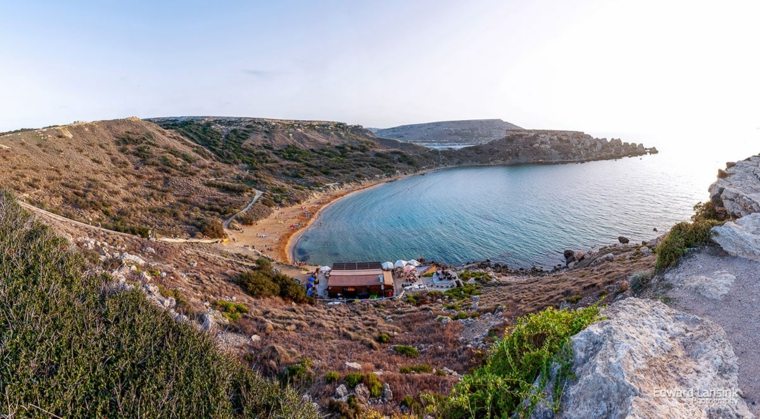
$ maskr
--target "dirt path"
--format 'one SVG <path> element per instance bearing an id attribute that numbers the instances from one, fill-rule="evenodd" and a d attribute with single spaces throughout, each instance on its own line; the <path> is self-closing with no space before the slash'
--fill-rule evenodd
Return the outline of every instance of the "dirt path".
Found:
<path id="1" fill-rule="evenodd" d="M 255 195 L 251 201 L 240 211 L 236 213 L 223 222 L 223 226 L 225 230 L 229 228 L 230 223 L 237 217 L 242 214 L 248 211 L 260 198 L 263 194 L 263 192 L 255 189 Z"/>
<path id="2" fill-rule="evenodd" d="M 747 259 L 722 255 L 718 248 L 704 248 L 684 258 L 678 266 L 664 275 L 665 295 L 673 300 L 671 305 L 676 308 L 716 322 L 724 329 L 738 359 L 739 369 L 739 384 L 750 410 L 756 415 L 760 415 L 760 350 L 758 350 L 758 339 L 760 332 L 760 264 Z"/>

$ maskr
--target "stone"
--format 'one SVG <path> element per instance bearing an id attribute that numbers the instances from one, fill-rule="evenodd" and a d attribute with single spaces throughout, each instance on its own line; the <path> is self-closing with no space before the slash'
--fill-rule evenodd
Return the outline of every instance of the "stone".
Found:
<path id="1" fill-rule="evenodd" d="M 623 236 L 620 236 L 619 235 L 618 240 L 621 244 L 627 244 L 631 241 L 629 239 Z"/>
<path id="2" fill-rule="evenodd" d="M 725 170 L 726 176 L 717 180 L 709 189 L 711 200 L 714 203 L 724 208 L 728 214 L 734 217 L 743 217 L 753 213 L 760 212 L 760 179 L 757 177 L 760 172 L 760 156 L 754 156 L 736 163 Z"/>
<path id="3" fill-rule="evenodd" d="M 121 254 L 120 260 L 124 263 L 132 262 L 133 263 L 141 266 L 145 264 L 145 260 L 138 256 L 129 254 L 125 252 Z"/>
<path id="4" fill-rule="evenodd" d="M 253 334 L 250 338 L 250 339 L 252 343 L 257 343 L 261 341 L 261 336 Z"/>
<path id="5" fill-rule="evenodd" d="M 345 365 L 347 368 L 352 369 L 360 370 L 362 369 L 362 365 L 360 363 L 354 362 L 346 362 Z"/>
<path id="6" fill-rule="evenodd" d="M 358 383 L 355 388 L 354 391 L 357 401 L 362 404 L 367 404 L 370 398 L 370 392 L 366 385 L 362 383 Z"/>
<path id="7" fill-rule="evenodd" d="M 652 255 L 653 252 L 652 251 L 648 246 L 642 246 L 639 250 L 642 255 L 644 256 L 648 256 Z"/>
<path id="8" fill-rule="evenodd" d="M 215 320 L 211 314 L 207 312 L 208 313 L 203 313 L 201 316 L 201 326 L 202 330 L 206 331 L 210 331 L 214 329 L 216 326 Z"/>
<path id="9" fill-rule="evenodd" d="M 715 323 L 697 316 L 677 311 L 658 301 L 633 298 L 628 298 L 609 305 L 603 312 L 606 319 L 594 324 L 571 338 L 573 353 L 572 380 L 566 383 L 557 417 L 567 418 L 616 417 L 673 417 L 675 411 L 681 417 L 752 417 L 738 387 L 738 368 L 737 359 L 723 329 Z M 534 417 L 548 417 L 546 406 L 551 406 L 551 399 L 542 408 L 537 408 Z M 717 397 L 707 399 L 688 395 L 717 394 Z M 551 398 L 551 391 L 547 389 L 544 394 Z"/>
<path id="10" fill-rule="evenodd" d="M 566 264 L 568 264 L 575 261 L 575 252 L 572 250 L 565 250 L 563 254 L 565 259 Z"/>
<path id="11" fill-rule="evenodd" d="M 388 402 L 392 401 L 393 399 L 393 393 L 388 383 L 383 383 L 383 388 L 382 397 L 383 401 Z"/>
<path id="12" fill-rule="evenodd" d="M 339 400 L 344 401 L 347 399 L 348 395 L 348 390 L 345 384 L 341 384 L 335 389 L 335 393 L 334 398 Z"/>
<path id="13" fill-rule="evenodd" d="M 731 255 L 741 257 L 752 260 L 760 261 L 760 213 L 754 213 L 743 217 L 735 221 L 728 222 L 721 226 L 717 226 L 712 229 L 712 240 L 718 244 L 724 250 Z"/>
<path id="14" fill-rule="evenodd" d="M 736 279 L 734 275 L 724 271 L 718 271 L 708 275 L 694 275 L 683 278 L 682 286 L 692 289 L 701 295 L 707 298 L 719 300 L 730 291 L 730 289 Z"/>

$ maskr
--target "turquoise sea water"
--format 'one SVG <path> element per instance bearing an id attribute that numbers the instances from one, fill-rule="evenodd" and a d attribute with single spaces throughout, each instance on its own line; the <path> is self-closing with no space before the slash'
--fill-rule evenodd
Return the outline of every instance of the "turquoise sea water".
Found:
<path id="1" fill-rule="evenodd" d="M 687 157 L 660 155 L 576 164 L 454 168 L 406 178 L 351 195 L 327 208 L 316 222 L 301 237 L 295 247 L 296 259 L 310 263 L 329 264 L 339 261 L 397 260 L 422 257 L 452 264 L 488 259 L 507 263 L 510 267 L 552 266 L 563 261 L 563 249 L 588 249 L 617 242 L 617 237 L 623 235 L 634 241 L 648 240 L 660 234 L 675 223 L 689 218 L 694 204 L 708 199 L 707 187 L 714 181 L 717 170 L 726 161 L 717 156 Z"/>

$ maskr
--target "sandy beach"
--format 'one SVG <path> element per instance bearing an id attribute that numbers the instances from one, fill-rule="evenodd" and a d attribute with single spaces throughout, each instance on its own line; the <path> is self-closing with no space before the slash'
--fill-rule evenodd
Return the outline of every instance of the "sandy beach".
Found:
<path id="1" fill-rule="evenodd" d="M 250 226 L 242 226 L 240 231 L 231 229 L 226 231 L 231 239 L 227 246 L 256 251 L 281 263 L 292 265 L 296 263 L 293 257 L 293 248 L 299 237 L 318 217 L 323 210 L 339 200 L 351 194 L 371 188 L 394 179 L 384 179 L 346 185 L 314 194 L 303 202 L 293 206 L 277 208 L 267 217 Z M 309 269 L 305 265 L 303 269 Z"/>

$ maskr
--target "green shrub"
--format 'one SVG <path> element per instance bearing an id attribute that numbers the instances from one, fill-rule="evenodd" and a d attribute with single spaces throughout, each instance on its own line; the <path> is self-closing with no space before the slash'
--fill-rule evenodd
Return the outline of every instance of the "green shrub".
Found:
<path id="1" fill-rule="evenodd" d="M 242 287 L 245 292 L 254 297 L 261 298 L 278 296 L 284 299 L 300 303 L 308 301 L 305 289 L 298 281 L 274 270 L 270 261 L 264 258 L 260 258 L 257 261 L 258 268 L 254 270 L 245 272 L 239 275 L 237 282 Z"/>
<path id="2" fill-rule="evenodd" d="M 325 373 L 324 377 L 324 381 L 327 383 L 334 383 L 339 381 L 341 376 L 339 372 L 335 371 L 329 371 Z"/>
<path id="3" fill-rule="evenodd" d="M 370 373 L 365 374 L 364 379 L 364 383 L 369 390 L 371 397 L 377 398 L 382 396 L 383 388 L 383 383 L 375 373 L 370 372 Z"/>
<path id="4" fill-rule="evenodd" d="M 210 336 L 196 331 L 191 325 L 177 323 L 164 311 L 147 301 L 143 293 L 138 289 L 104 292 L 111 280 L 108 276 L 91 276 L 82 256 L 71 252 L 69 243 L 53 235 L 48 228 L 36 222 L 6 194 L 0 194 L 0 352 L 0 411 L 12 417 L 44 416 L 85 417 L 317 417 L 314 409 L 295 392 L 263 378 L 245 366 L 220 354 Z"/>
<path id="5" fill-rule="evenodd" d="M 214 303 L 214 307 L 222 313 L 225 318 L 233 322 L 239 320 L 242 316 L 244 314 L 248 313 L 248 308 L 244 304 L 235 302 L 222 300 L 219 300 Z"/>
<path id="6" fill-rule="evenodd" d="M 226 233 L 224 232 L 224 228 L 221 221 L 217 220 L 203 220 L 198 226 L 199 231 L 205 236 L 211 238 L 226 238 Z"/>
<path id="7" fill-rule="evenodd" d="M 360 372 L 351 372 L 346 375 L 344 379 L 346 384 L 349 388 L 353 388 L 364 380 L 364 374 Z"/>
<path id="8" fill-rule="evenodd" d="M 389 334 L 385 333 L 380 333 L 376 336 L 375 340 L 380 343 L 386 343 L 390 342 L 391 338 L 391 337 Z"/>
<path id="9" fill-rule="evenodd" d="M 654 272 L 650 270 L 646 271 L 641 271 L 633 273 L 628 279 L 631 287 L 632 291 L 636 294 L 640 293 L 649 283 L 654 276 Z"/>
<path id="10" fill-rule="evenodd" d="M 481 271 L 475 271 L 465 270 L 458 275 L 461 280 L 466 281 L 473 279 L 479 282 L 486 283 L 484 282 L 489 282 L 493 279 L 489 273 Z"/>
<path id="11" fill-rule="evenodd" d="M 710 237 L 710 232 L 713 227 L 722 223 L 716 220 L 703 220 L 705 219 L 692 222 L 683 222 L 676 224 L 662 240 L 656 249 L 657 258 L 655 268 L 659 271 L 675 265 L 682 256 L 686 253 L 689 248 L 709 243 Z"/>
<path id="12" fill-rule="evenodd" d="M 480 294 L 480 286 L 476 284 L 464 284 L 464 286 L 450 289 L 444 292 L 446 295 L 456 300 L 462 300 Z"/>
<path id="13" fill-rule="evenodd" d="M 397 353 L 411 358 L 415 358 L 419 356 L 419 352 L 418 349 L 412 346 L 406 345 L 394 345 L 393 350 Z"/>
<path id="14" fill-rule="evenodd" d="M 312 362 L 309 358 L 304 358 L 298 362 L 287 366 L 284 370 L 280 377 L 281 381 L 286 384 L 307 385 L 311 383 L 313 379 Z"/>
<path id="15" fill-rule="evenodd" d="M 554 400 L 560 400 L 563 384 L 571 373 L 572 349 L 569 344 L 569 338 L 600 318 L 598 306 L 573 310 L 558 310 L 550 307 L 540 312 L 520 318 L 510 334 L 494 345 L 484 364 L 471 373 L 466 375 L 456 384 L 448 398 L 439 404 L 438 409 L 442 417 L 453 418 L 476 417 L 480 418 L 529 416 L 541 392 L 533 388 L 533 383 L 541 376 L 541 391 L 546 385 L 551 366 L 556 363 L 560 366 L 554 391 Z"/>
<path id="16" fill-rule="evenodd" d="M 405 366 L 401 367 L 399 371 L 403 374 L 424 373 L 432 373 L 433 369 L 429 364 L 417 364 L 415 365 Z"/>

